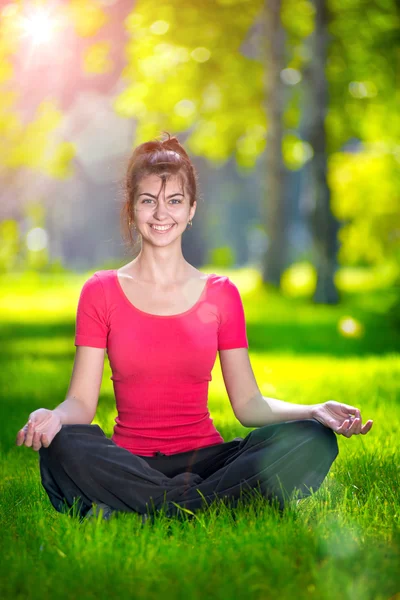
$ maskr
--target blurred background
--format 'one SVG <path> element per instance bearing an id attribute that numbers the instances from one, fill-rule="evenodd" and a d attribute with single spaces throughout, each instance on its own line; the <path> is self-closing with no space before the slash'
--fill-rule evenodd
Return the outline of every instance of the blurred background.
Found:
<path id="1" fill-rule="evenodd" d="M 213 586 L 211 597 L 269 597 L 279 587 L 279 598 L 399 598 L 400 515 L 399 444 L 400 411 L 400 1 L 393 0 L 0 0 L 0 497 L 4 498 L 0 519 L 4 550 L 0 567 L 0 597 L 9 598 L 58 598 L 132 597 L 132 588 L 148 598 L 172 589 L 191 598 Z M 40 484 L 37 452 L 15 447 L 17 433 L 37 408 L 53 409 L 65 399 L 73 363 L 76 308 L 83 283 L 97 270 L 118 268 L 133 258 L 120 233 L 124 172 L 134 146 L 163 135 L 164 130 L 177 137 L 191 156 L 199 175 L 200 197 L 192 227 L 182 234 L 184 259 L 203 272 L 227 275 L 238 286 L 244 305 L 250 357 L 258 385 L 264 395 L 309 405 L 333 399 L 360 408 L 364 422 L 374 419 L 371 434 L 337 438 L 341 450 L 323 491 L 285 520 L 261 516 L 237 523 L 239 539 L 205 519 L 193 537 L 176 531 L 164 551 L 160 534 L 157 579 L 154 575 L 154 535 L 139 535 L 123 520 L 116 547 L 115 528 L 82 532 L 79 525 L 59 519 Z M 232 414 L 218 357 L 209 386 L 209 411 L 225 441 L 250 433 Z M 117 413 L 110 361 L 107 357 L 94 421 L 111 437 Z M 249 552 L 241 552 L 244 527 L 248 538 L 263 540 Z M 215 564 L 228 564 L 232 568 L 215 570 Z"/>
<path id="2" fill-rule="evenodd" d="M 384 308 L 395 320 L 399 310 L 400 236 L 400 119 L 399 111 L 400 7 L 396 0 L 210 0 L 200 2 L 125 0 L 14 1 L 0 2 L 0 273 L 17 281 L 37 281 L 36 274 L 89 273 L 102 268 L 116 268 L 132 259 L 121 237 L 119 222 L 124 172 L 131 151 L 138 144 L 162 135 L 163 130 L 177 136 L 192 158 L 199 175 L 200 197 L 192 229 L 183 235 L 184 257 L 197 268 L 226 272 L 239 269 L 287 296 L 304 297 L 319 303 L 337 304 L 346 292 L 386 289 Z"/>

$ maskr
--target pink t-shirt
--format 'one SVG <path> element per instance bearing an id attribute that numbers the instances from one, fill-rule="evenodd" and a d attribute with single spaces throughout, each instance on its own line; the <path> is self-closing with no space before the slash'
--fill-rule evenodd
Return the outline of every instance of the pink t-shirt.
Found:
<path id="1" fill-rule="evenodd" d="M 111 369 L 117 412 L 112 440 L 118 445 L 137 455 L 152 456 L 158 451 L 170 455 L 225 442 L 214 425 L 208 409 L 208 386 L 218 350 L 248 347 L 244 309 L 238 289 L 228 277 L 210 274 L 199 300 L 188 310 L 173 316 L 153 315 L 138 309 L 128 299 L 119 282 L 116 269 L 97 271 L 83 284 L 77 308 L 75 345 L 106 348 Z"/>

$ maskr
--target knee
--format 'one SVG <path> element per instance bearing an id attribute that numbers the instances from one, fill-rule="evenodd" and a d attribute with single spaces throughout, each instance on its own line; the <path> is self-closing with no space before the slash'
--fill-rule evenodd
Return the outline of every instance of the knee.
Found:
<path id="1" fill-rule="evenodd" d="M 304 434 L 311 443 L 315 445 L 315 452 L 322 453 L 329 456 L 333 462 L 339 452 L 338 448 L 337 437 L 333 430 L 327 427 L 315 419 L 308 419 L 303 421 L 299 421 Z"/>
<path id="2" fill-rule="evenodd" d="M 44 461 L 49 459 L 53 459 L 58 461 L 63 460 L 68 456 L 76 445 L 74 442 L 74 438 L 76 438 L 76 433 L 74 425 L 62 425 L 61 429 L 54 437 L 50 444 L 47 448 L 43 447 L 39 450 L 40 459 Z"/>

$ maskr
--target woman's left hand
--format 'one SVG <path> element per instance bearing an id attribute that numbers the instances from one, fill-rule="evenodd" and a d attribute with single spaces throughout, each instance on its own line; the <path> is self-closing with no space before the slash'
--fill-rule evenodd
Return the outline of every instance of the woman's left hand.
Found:
<path id="1" fill-rule="evenodd" d="M 363 426 L 360 410 L 354 407 L 334 401 L 328 401 L 324 403 L 312 406 L 312 417 L 331 429 L 336 433 L 349 437 L 360 433 L 364 435 L 370 431 L 373 421 L 369 419 Z"/>

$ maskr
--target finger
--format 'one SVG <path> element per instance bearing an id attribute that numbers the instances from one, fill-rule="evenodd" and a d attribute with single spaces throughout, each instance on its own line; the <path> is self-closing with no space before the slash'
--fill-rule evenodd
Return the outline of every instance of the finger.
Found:
<path id="1" fill-rule="evenodd" d="M 351 436 L 359 433 L 361 428 L 359 419 L 354 419 L 351 424 L 347 431 L 348 437 L 352 437 Z"/>
<path id="2" fill-rule="evenodd" d="M 351 433 L 356 435 L 361 433 L 362 422 L 360 418 L 356 417 L 353 422 L 354 426 Z"/>
<path id="3" fill-rule="evenodd" d="M 352 430 L 355 433 L 360 433 L 362 424 L 362 419 L 361 414 L 359 409 L 356 409 L 355 412 L 354 416 L 350 416 L 350 425 L 353 425 L 354 421 L 356 424 Z"/>
<path id="4" fill-rule="evenodd" d="M 26 433 L 25 444 L 27 447 L 31 447 L 32 445 L 33 436 L 34 432 L 34 424 L 30 421 L 29 420 Z"/>
<path id="5" fill-rule="evenodd" d="M 21 446 L 25 439 L 25 433 L 24 429 L 20 429 L 22 430 L 18 431 L 16 441 L 16 445 Z"/>
<path id="6" fill-rule="evenodd" d="M 344 431 L 343 435 L 344 435 L 349 438 L 353 434 L 354 428 L 354 423 L 356 422 L 351 419 L 348 419 L 349 425 L 347 428 L 348 429 Z"/>
<path id="7" fill-rule="evenodd" d="M 46 434 L 42 434 L 42 446 L 47 448 L 50 445 L 49 442 L 48 438 Z"/>
<path id="8" fill-rule="evenodd" d="M 345 435 L 349 426 L 350 420 L 348 419 L 346 419 L 339 428 L 336 429 L 336 433 L 340 434 L 341 435 Z"/>
<path id="9" fill-rule="evenodd" d="M 42 433 L 35 431 L 34 436 L 33 434 L 32 446 L 33 450 L 38 451 L 41 446 L 41 440 L 40 442 L 41 434 Z"/>
<path id="10" fill-rule="evenodd" d="M 366 424 L 361 428 L 361 434 L 365 435 L 365 434 L 369 432 L 372 427 L 373 423 L 373 421 L 372 420 L 368 420 Z"/>

